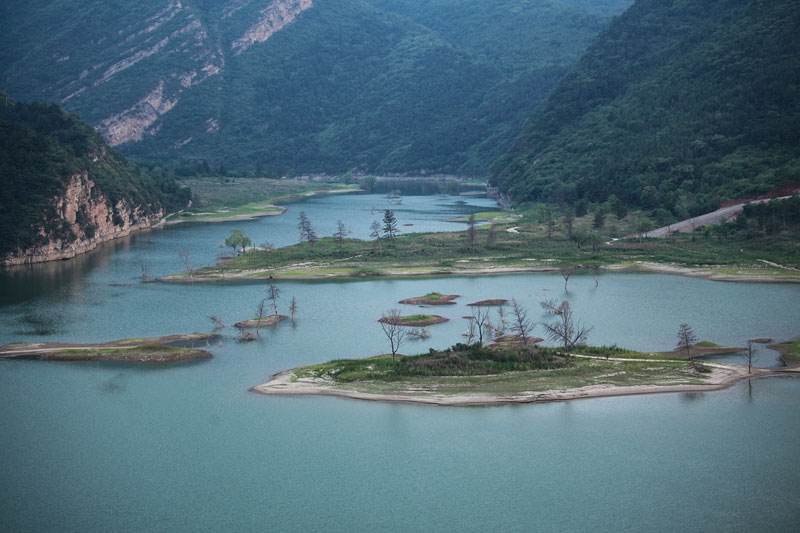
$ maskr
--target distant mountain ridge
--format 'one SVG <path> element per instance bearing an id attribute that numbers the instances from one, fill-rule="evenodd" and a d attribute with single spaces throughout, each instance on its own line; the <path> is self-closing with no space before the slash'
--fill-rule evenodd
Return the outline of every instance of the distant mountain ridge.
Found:
<path id="1" fill-rule="evenodd" d="M 157 224 L 167 212 L 185 206 L 189 197 L 188 191 L 180 188 L 172 181 L 157 181 L 114 153 L 93 129 L 54 105 L 17 103 L 0 93 L 0 226 L 0 264 L 22 264 L 69 258 L 95 248 L 98 244 Z"/>
<path id="2" fill-rule="evenodd" d="M 397 172 L 421 171 L 483 173 L 493 159 L 505 151 L 527 115 L 550 91 L 612 17 L 626 8 L 632 0 L 432 0 L 425 2 L 406 0 L 148 0 L 114 4 L 101 0 L 32 0 L 0 8 L 0 85 L 17 99 L 59 102 L 96 127 L 111 144 L 136 157 L 174 161 L 208 161 L 211 165 L 270 174 L 359 170 Z"/>
<path id="3" fill-rule="evenodd" d="M 800 180 L 800 4 L 793 0 L 639 0 L 600 35 L 568 76 L 558 86 L 540 112 L 534 113 L 512 150 L 495 164 L 492 181 L 518 199 L 573 203 L 577 201 L 603 202 L 614 196 L 629 205 L 662 211 L 664 219 L 684 218 L 715 209 L 725 200 L 756 195 Z"/>

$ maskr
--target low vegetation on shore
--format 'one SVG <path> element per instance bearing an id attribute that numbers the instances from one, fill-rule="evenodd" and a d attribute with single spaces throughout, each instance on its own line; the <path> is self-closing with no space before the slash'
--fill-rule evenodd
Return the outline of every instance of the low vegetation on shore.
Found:
<path id="1" fill-rule="evenodd" d="M 755 239 L 751 232 L 758 232 L 758 218 L 739 226 L 750 229 L 737 231 L 726 226 L 718 230 L 676 235 L 659 239 L 631 238 L 617 239 L 613 235 L 626 235 L 633 231 L 645 232 L 653 227 L 630 214 L 620 219 L 612 214 L 567 215 L 557 219 L 545 208 L 535 207 L 521 211 L 521 220 L 514 225 L 491 223 L 483 226 L 471 223 L 464 232 L 409 234 L 382 238 L 377 231 L 373 240 L 326 237 L 278 249 L 253 250 L 227 261 L 187 273 L 165 276 L 164 281 L 215 281 L 253 279 L 319 279 L 382 276 L 459 275 L 544 271 L 574 268 L 593 274 L 603 269 L 655 271 L 728 280 L 800 282 L 800 240 L 795 238 L 791 228 L 784 231 L 763 231 Z"/>
<path id="2" fill-rule="evenodd" d="M 281 205 L 313 196 L 354 192 L 359 190 L 358 186 L 320 181 L 292 179 L 244 178 L 218 177 L 220 178 L 196 178 L 183 180 L 181 184 L 190 188 L 192 192 L 192 208 L 172 215 L 167 220 L 168 224 L 188 222 L 223 222 L 235 220 L 242 220 L 282 214 L 286 210 Z"/>

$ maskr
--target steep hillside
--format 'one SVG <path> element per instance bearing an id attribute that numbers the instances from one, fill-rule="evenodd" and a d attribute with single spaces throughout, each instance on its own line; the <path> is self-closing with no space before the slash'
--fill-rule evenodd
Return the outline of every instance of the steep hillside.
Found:
<path id="1" fill-rule="evenodd" d="M 603 202 L 613 195 L 632 205 L 666 210 L 670 216 L 684 217 L 716 208 L 722 200 L 763 192 L 800 179 L 800 10 L 795 0 L 639 0 L 604 32 L 550 97 L 542 112 L 535 114 L 513 150 L 495 164 L 494 181 L 519 199 Z"/>
<path id="2" fill-rule="evenodd" d="M 98 0 L 34 0 L 0 9 L 0 84 L 14 97 L 57 101 L 97 127 L 110 143 L 139 158 L 196 161 L 262 173 L 336 172 L 353 169 L 394 172 L 431 171 L 482 173 L 493 159 L 508 148 L 524 117 L 546 96 L 611 18 L 630 4 L 631 0 L 496 0 L 433 0 L 429 2 L 402 0 L 145 0 L 133 3 Z"/>
<path id="3" fill-rule="evenodd" d="M 188 199 L 188 191 L 181 190 L 171 181 L 159 182 L 147 176 L 112 152 L 92 128 L 60 110 L 56 105 L 18 104 L 0 93 L 0 225 L 0 263 L 25 263 L 67 258 L 92 249 L 99 243 L 157 223 L 168 210 L 184 205 Z"/>

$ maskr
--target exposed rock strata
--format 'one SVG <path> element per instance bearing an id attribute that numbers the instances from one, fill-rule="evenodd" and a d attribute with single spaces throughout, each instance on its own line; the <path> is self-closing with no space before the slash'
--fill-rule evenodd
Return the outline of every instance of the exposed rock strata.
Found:
<path id="1" fill-rule="evenodd" d="M 138 230 L 150 228 L 160 223 L 165 214 L 162 208 L 150 210 L 145 206 L 132 206 L 124 199 L 113 203 L 107 195 L 98 189 L 85 171 L 71 176 L 63 192 L 53 199 L 51 213 L 43 219 L 38 230 L 39 243 L 2 259 L 2 264 L 13 265 L 37 263 L 71 258 L 95 249 L 101 243 L 128 235 Z"/>

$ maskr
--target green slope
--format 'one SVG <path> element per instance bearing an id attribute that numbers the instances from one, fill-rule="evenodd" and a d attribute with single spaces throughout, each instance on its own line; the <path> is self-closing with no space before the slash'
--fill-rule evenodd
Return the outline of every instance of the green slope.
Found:
<path id="1" fill-rule="evenodd" d="M 632 205 L 669 210 L 673 216 L 684 217 L 716 208 L 721 200 L 762 192 L 800 180 L 800 11 L 793 0 L 639 0 L 597 39 L 571 73 L 560 83 L 541 112 L 535 114 L 511 151 L 495 163 L 493 181 L 520 199 L 540 199 L 571 202 L 582 199 L 601 203 L 613 194 Z"/>
<path id="2" fill-rule="evenodd" d="M 157 118 L 138 131 L 139 141 L 121 144 L 122 150 L 141 159 L 208 161 L 214 168 L 224 161 L 226 168 L 272 174 L 361 170 L 395 172 L 419 171 L 484 173 L 490 161 L 507 150 L 527 115 L 542 101 L 610 19 L 629 5 L 632 0 L 494 0 L 435 0 L 428 2 L 377 0 L 316 0 L 270 38 L 239 53 L 233 45 L 259 20 L 270 1 L 208 0 L 122 2 L 59 0 L 33 0 L 18 6 L 0 6 L 0 85 L 17 98 L 38 98 L 60 102 L 102 130 L 107 120 L 132 109 L 139 114 L 157 108 Z M 276 0 L 278 4 L 297 7 L 299 0 Z"/>

